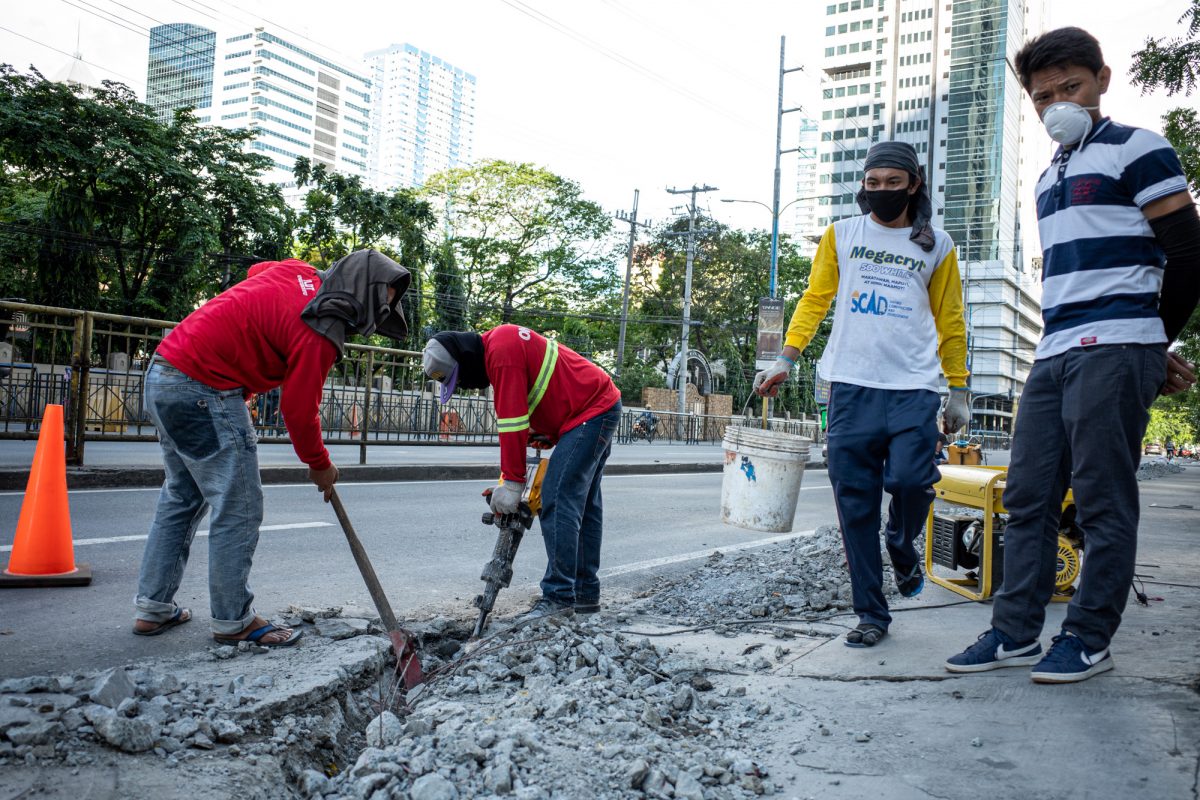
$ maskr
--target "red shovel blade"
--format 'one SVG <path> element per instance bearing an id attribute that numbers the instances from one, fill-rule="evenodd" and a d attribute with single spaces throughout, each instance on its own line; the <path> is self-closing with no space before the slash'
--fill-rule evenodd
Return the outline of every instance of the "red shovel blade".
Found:
<path id="1" fill-rule="evenodd" d="M 411 635 L 402 630 L 393 630 L 388 633 L 397 661 L 396 673 L 400 676 L 406 690 L 410 690 L 423 683 L 424 679 L 420 662 L 416 651 L 415 642 Z"/>

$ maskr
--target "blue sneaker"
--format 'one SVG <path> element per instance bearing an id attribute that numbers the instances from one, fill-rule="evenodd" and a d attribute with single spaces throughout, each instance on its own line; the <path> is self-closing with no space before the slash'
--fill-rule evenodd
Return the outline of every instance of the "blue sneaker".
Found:
<path id="1" fill-rule="evenodd" d="M 1036 664 L 1031 672 L 1032 681 L 1039 683 L 1066 683 L 1082 681 L 1092 676 L 1113 669 L 1114 663 L 1108 648 L 1091 653 L 1076 635 L 1065 630 L 1059 635 L 1054 637 L 1050 648 L 1044 657 Z"/>
<path id="2" fill-rule="evenodd" d="M 897 587 L 899 592 L 903 597 L 908 598 L 914 597 L 920 594 L 924 586 L 924 580 L 920 565 L 915 565 L 908 575 L 901 575 L 899 571 L 894 571 Z"/>
<path id="3" fill-rule="evenodd" d="M 945 667 L 948 671 L 958 673 L 971 673 L 987 671 L 1000 668 L 1031 665 L 1037 663 L 1042 655 L 1042 648 L 1038 641 L 1021 644 L 1014 643 L 1009 637 L 993 627 L 978 637 L 976 642 L 961 653 L 950 658 L 945 663 Z"/>

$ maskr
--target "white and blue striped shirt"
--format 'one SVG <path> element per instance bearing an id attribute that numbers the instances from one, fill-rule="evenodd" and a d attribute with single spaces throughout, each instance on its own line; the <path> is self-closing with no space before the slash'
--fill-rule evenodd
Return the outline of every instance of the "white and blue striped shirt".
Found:
<path id="1" fill-rule="evenodd" d="M 1118 124 L 1104 117 L 1079 147 L 1059 150 L 1036 186 L 1037 212 L 1043 255 L 1043 337 L 1037 349 L 1036 358 L 1053 356 L 1073 348 L 1116 343 L 1165 343 L 1167 339 L 1157 310 L 1165 257 L 1141 209 L 1151 202 L 1187 189 L 1187 183 L 1178 157 L 1167 140 L 1152 131 Z"/>

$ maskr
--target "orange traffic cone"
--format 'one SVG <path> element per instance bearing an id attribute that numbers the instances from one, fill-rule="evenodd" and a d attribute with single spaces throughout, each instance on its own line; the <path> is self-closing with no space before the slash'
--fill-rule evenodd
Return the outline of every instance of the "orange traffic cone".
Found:
<path id="1" fill-rule="evenodd" d="M 45 410 L 8 567 L 0 576 L 0 588 L 88 585 L 91 581 L 91 571 L 87 564 L 75 565 L 66 481 L 63 406 L 47 405 Z"/>

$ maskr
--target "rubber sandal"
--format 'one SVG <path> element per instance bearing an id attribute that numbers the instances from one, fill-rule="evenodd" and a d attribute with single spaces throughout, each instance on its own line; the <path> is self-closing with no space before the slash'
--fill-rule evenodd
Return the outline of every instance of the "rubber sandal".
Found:
<path id="1" fill-rule="evenodd" d="M 269 622 L 267 624 L 251 632 L 243 638 L 236 638 L 214 634 L 213 639 L 219 643 L 235 646 L 242 641 L 248 641 L 267 648 L 289 647 L 294 645 L 303 637 L 303 632 L 299 630 L 294 630 L 291 636 L 282 642 L 266 642 L 260 640 L 271 631 L 281 630 Z"/>
<path id="2" fill-rule="evenodd" d="M 191 617 L 191 613 L 189 609 L 183 608 L 176 608 L 175 613 L 167 620 L 148 630 L 139 630 L 135 627 L 133 630 L 134 635 L 143 636 L 156 636 L 161 634 L 172 628 L 190 621 Z"/>
<path id="3" fill-rule="evenodd" d="M 845 646 L 855 648 L 868 648 L 874 646 L 886 636 L 887 632 L 879 626 L 869 623 L 860 623 L 857 627 L 846 634 Z"/>

